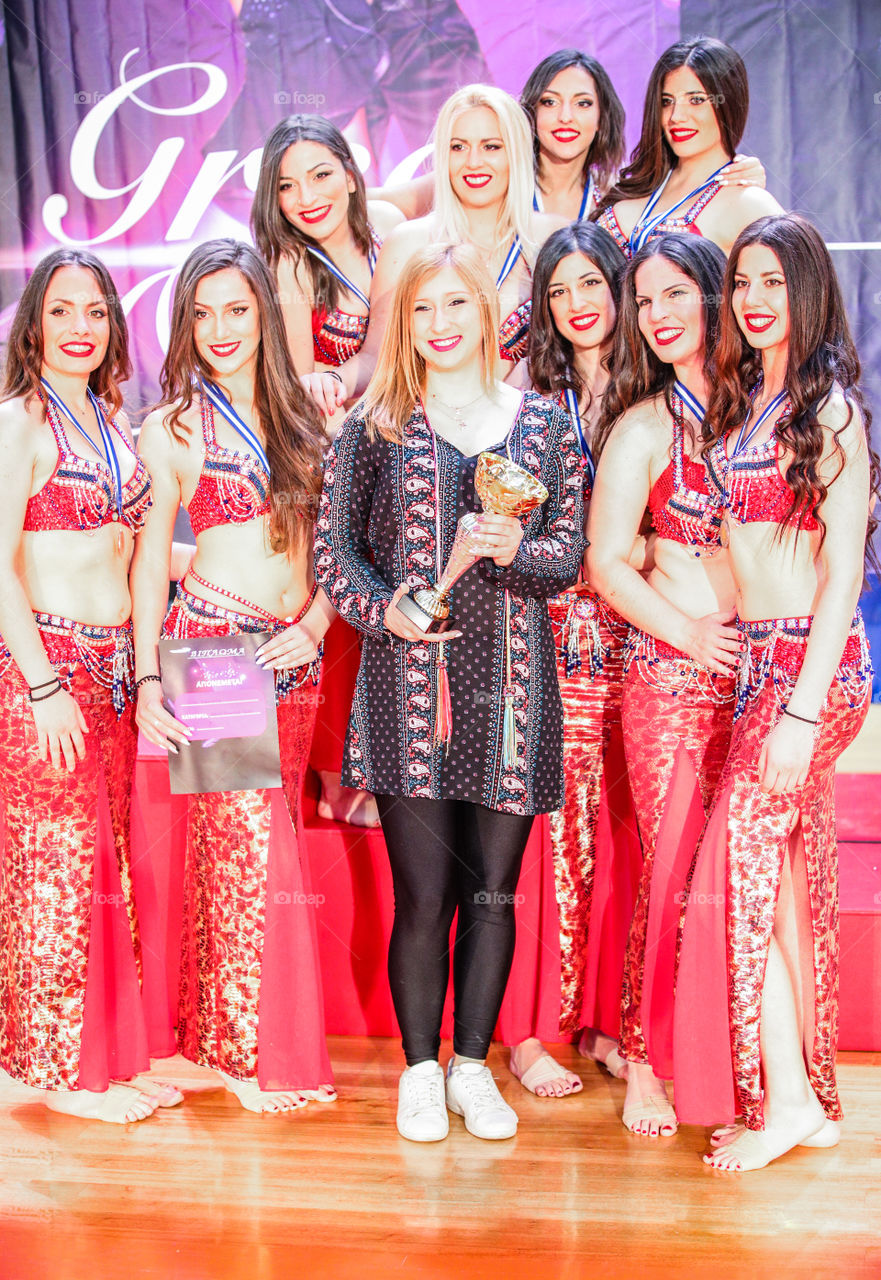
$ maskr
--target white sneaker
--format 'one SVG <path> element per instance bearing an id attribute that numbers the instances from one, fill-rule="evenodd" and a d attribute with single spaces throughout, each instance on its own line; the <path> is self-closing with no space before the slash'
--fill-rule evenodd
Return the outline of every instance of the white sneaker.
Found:
<path id="1" fill-rule="evenodd" d="M 451 1059 L 446 1080 L 446 1104 L 448 1109 L 459 1115 L 463 1116 L 466 1128 L 475 1136 L 485 1139 L 504 1139 L 512 1137 L 516 1134 L 518 1122 L 517 1114 L 501 1097 L 489 1068 L 477 1062 L 464 1062 L 455 1068 Z"/>
<path id="2" fill-rule="evenodd" d="M 439 1063 L 432 1060 L 426 1060 L 404 1070 L 399 1080 L 397 1128 L 402 1137 L 412 1141 L 423 1142 L 439 1141 L 448 1135 L 449 1124 L 444 1095 L 444 1075 Z"/>

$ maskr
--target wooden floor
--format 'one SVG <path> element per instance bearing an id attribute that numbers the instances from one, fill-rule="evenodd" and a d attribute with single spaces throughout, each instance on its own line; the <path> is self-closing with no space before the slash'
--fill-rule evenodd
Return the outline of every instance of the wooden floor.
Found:
<path id="1" fill-rule="evenodd" d="M 628 1135 L 619 1121 L 624 1087 L 563 1047 L 560 1056 L 581 1070 L 584 1093 L 564 1101 L 535 1100 L 508 1075 L 500 1048 L 490 1059 L 505 1095 L 522 1117 L 518 1137 L 508 1142 L 483 1142 L 469 1136 L 456 1116 L 445 1143 L 422 1146 L 399 1139 L 394 1128 L 394 1100 L 401 1055 L 396 1041 L 337 1038 L 330 1042 L 341 1100 L 279 1118 L 246 1114 L 210 1073 L 173 1058 L 160 1071 L 189 1090 L 185 1104 L 127 1128 L 53 1115 L 8 1087 L 0 1095 L 0 1280 L 179 1280 L 341 1278 L 442 1277 L 446 1280 L 569 1280 L 578 1276 L 605 1280 L 703 1280 L 878 1279 L 881 1270 L 881 1054 L 841 1054 L 838 1074 L 847 1117 L 844 1140 L 835 1151 L 798 1150 L 760 1173 L 728 1178 L 703 1167 L 704 1131 L 686 1130 L 676 1138 L 654 1143 Z"/>

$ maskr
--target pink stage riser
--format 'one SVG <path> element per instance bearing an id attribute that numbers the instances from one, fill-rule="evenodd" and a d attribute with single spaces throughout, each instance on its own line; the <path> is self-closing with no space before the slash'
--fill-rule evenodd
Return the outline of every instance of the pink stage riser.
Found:
<path id="1" fill-rule="evenodd" d="M 328 1034 L 394 1036 L 398 1034 L 386 976 L 386 950 L 394 912 L 391 879 L 381 833 L 332 824 L 315 818 L 314 797 L 306 796 L 306 844 L 317 908 Z M 839 775 L 838 788 L 841 887 L 841 1049 L 881 1051 L 881 842 L 869 842 L 867 833 L 881 833 L 881 778 L 875 775 Z M 499 1025 L 506 1037 L 525 1035 L 527 1026 L 548 1042 L 559 1038 L 556 1031 L 559 1006 L 559 957 L 553 926 L 555 912 L 546 820 L 537 820 L 525 853 L 517 903 L 518 937 L 514 967 Z M 165 942 L 169 996 L 173 997 L 177 978 L 179 930 L 182 906 L 182 842 L 180 836 L 185 800 L 168 795 L 165 762 L 141 759 L 138 764 L 137 791 L 148 834 L 149 861 L 161 914 L 159 933 Z M 451 1034 L 449 998 L 443 1034 Z M 154 1041 L 162 1042 L 161 1028 L 156 1027 Z"/>

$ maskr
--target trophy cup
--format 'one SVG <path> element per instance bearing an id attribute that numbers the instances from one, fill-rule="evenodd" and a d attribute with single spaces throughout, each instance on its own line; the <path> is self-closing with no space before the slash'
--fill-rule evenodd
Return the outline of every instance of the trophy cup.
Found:
<path id="1" fill-rule="evenodd" d="M 430 634 L 442 634 L 452 626 L 449 595 L 456 581 L 481 557 L 473 552 L 473 540 L 480 513 L 468 513 L 460 518 L 449 559 L 436 585 L 401 596 L 396 605 L 420 630 Z M 530 473 L 504 456 L 485 451 L 479 457 L 475 475 L 475 488 L 484 512 L 515 517 L 527 514 L 543 503 L 549 494 L 545 486 Z"/>

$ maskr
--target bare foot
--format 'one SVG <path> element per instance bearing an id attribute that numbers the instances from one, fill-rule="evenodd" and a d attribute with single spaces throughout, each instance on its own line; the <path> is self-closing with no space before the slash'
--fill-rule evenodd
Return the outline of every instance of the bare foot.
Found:
<path id="1" fill-rule="evenodd" d="M 371 793 L 341 786 L 340 774 L 321 770 L 319 775 L 321 784 L 321 795 L 317 808 L 318 816 L 325 820 L 343 822 L 357 826 L 371 828 L 379 825 L 379 817 L 375 799 Z"/>
<path id="2" fill-rule="evenodd" d="M 255 1080 L 240 1080 L 230 1076 L 223 1072 L 219 1073 L 227 1089 L 235 1094 L 243 1107 L 255 1113 L 281 1113 L 295 1110 L 307 1106 L 307 1099 L 301 1090 L 263 1091 Z"/>
<path id="3" fill-rule="evenodd" d="M 627 1088 L 622 1117 L 625 1127 L 635 1134 L 653 1138 L 674 1136 L 678 1127 L 675 1112 L 667 1096 L 664 1082 L 655 1076 L 649 1064 L 629 1062 L 627 1074 Z"/>
<path id="4" fill-rule="evenodd" d="M 541 1041 L 535 1038 L 530 1038 L 510 1048 L 510 1070 L 525 1088 L 539 1097 L 562 1097 L 579 1092 L 583 1087 L 580 1077 L 562 1066 L 546 1051 Z"/>
<path id="5" fill-rule="evenodd" d="M 43 1103 L 51 1110 L 80 1118 L 95 1119 L 111 1123 L 124 1124 L 145 1120 L 158 1106 L 155 1099 L 136 1089 L 114 1083 L 104 1092 L 94 1092 L 85 1090 L 69 1091 L 41 1091 Z"/>
<path id="6" fill-rule="evenodd" d="M 324 1084 L 315 1089 L 301 1089 L 297 1091 L 301 1096 L 308 1100 L 322 1103 L 333 1102 L 339 1098 L 335 1087 L 331 1084 Z"/>
<path id="7" fill-rule="evenodd" d="M 763 1130 L 751 1130 L 741 1126 L 726 1126 L 724 1131 L 725 1139 L 717 1143 L 716 1150 L 702 1158 L 704 1163 L 715 1169 L 726 1172 L 746 1172 L 761 1169 L 793 1148 L 819 1136 L 827 1122 L 817 1099 L 813 1098 L 801 1107 L 780 1109 L 771 1117 Z"/>
<path id="8" fill-rule="evenodd" d="M 157 1107 L 168 1108 L 176 1106 L 184 1101 L 184 1094 L 178 1087 L 171 1083 L 161 1081 L 147 1074 L 138 1074 L 127 1081 L 118 1083 L 125 1083 L 150 1097 L 155 1099 Z"/>
<path id="9" fill-rule="evenodd" d="M 600 1031 L 592 1028 L 584 1028 L 577 1045 L 577 1051 L 581 1056 L 596 1062 L 602 1066 L 615 1078 L 626 1079 L 628 1064 L 619 1054 L 617 1042 Z"/>

